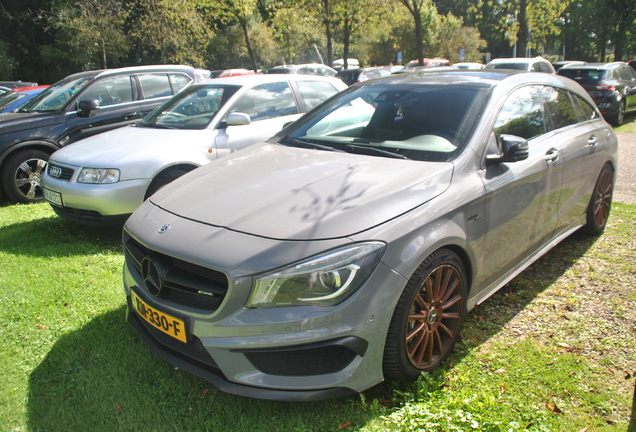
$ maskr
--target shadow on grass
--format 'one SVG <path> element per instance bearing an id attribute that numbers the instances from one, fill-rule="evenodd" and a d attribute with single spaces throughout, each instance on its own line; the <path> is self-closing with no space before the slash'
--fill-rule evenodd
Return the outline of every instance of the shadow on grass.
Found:
<path id="1" fill-rule="evenodd" d="M 93 227 L 76 224 L 66 221 L 56 216 L 45 218 L 39 218 L 6 226 L 0 229 L 0 250 L 12 254 L 18 254 L 39 257 L 51 257 L 98 253 L 106 250 L 115 251 L 122 251 L 122 226 L 106 227 Z"/>
<path id="2" fill-rule="evenodd" d="M 396 406 L 400 403 L 418 399 L 417 390 L 421 383 L 384 382 L 357 396 L 328 401 L 308 403 L 289 403 L 255 400 L 218 392 L 210 383 L 177 369 L 154 356 L 137 337 L 132 328 L 125 323 L 125 308 L 122 307 L 93 319 L 81 329 L 62 336 L 53 346 L 47 356 L 30 375 L 27 413 L 29 430 L 166 430 L 307 431 L 338 430 L 339 426 L 350 420 L 353 427 L 359 428 L 381 415 L 373 406 L 374 399 L 383 406 Z M 469 314 L 463 330 L 464 337 L 447 363 L 425 381 L 428 387 L 442 385 L 451 363 L 457 364 L 473 349 L 495 335 L 539 294 L 552 284 L 593 245 L 596 239 L 579 234 L 575 234 L 568 238 L 488 300 Z"/>

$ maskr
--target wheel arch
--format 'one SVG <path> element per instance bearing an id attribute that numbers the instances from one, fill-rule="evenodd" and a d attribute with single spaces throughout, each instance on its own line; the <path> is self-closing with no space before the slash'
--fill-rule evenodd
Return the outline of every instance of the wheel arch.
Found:
<path id="1" fill-rule="evenodd" d="M 30 140 L 25 142 L 16 143 L 11 145 L 3 151 L 0 155 L 0 165 L 1 167 L 5 160 L 16 152 L 24 150 L 40 150 L 45 152 L 50 155 L 62 147 L 55 143 L 45 140 Z"/>
<path id="2" fill-rule="evenodd" d="M 163 168 L 154 175 L 147 188 L 143 199 L 147 199 L 149 195 L 148 192 L 154 188 L 158 180 L 161 176 L 168 175 L 172 172 L 176 172 L 180 171 L 189 172 L 199 167 L 198 165 L 191 163 L 178 163 Z"/>

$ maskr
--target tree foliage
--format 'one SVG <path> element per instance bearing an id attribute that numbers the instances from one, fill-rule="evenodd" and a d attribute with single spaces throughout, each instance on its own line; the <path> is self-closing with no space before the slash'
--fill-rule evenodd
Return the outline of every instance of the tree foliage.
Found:
<path id="1" fill-rule="evenodd" d="M 284 63 L 324 62 L 330 64 L 335 57 L 358 58 L 365 65 L 396 63 L 397 52 L 402 52 L 404 61 L 429 57 L 447 57 L 453 62 L 459 60 L 459 49 L 465 50 L 465 60 L 483 61 L 487 53 L 492 58 L 514 56 L 524 56 L 528 47 L 530 56 L 543 55 L 553 60 L 562 58 L 595 61 L 629 59 L 636 56 L 636 34 L 633 30 L 636 18 L 636 0 L 337 0 L 3 0 L 0 4 L 0 80 L 13 78 L 49 83 L 77 71 L 99 68 L 158 63 L 179 63 L 208 68 L 244 67 L 258 69 Z"/>

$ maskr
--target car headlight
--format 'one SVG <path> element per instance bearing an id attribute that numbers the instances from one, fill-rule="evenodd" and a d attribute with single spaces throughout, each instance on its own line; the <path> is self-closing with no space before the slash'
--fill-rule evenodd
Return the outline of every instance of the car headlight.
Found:
<path id="1" fill-rule="evenodd" d="M 356 291 L 369 276 L 377 265 L 385 249 L 385 244 L 380 242 L 364 242 L 336 249 L 291 265 L 268 274 L 262 274 L 255 277 L 251 294 L 245 307 L 271 307 L 309 305 L 316 306 L 330 306 L 335 305 L 343 301 Z"/>
<path id="2" fill-rule="evenodd" d="M 120 171 L 117 169 L 105 169 L 87 168 L 83 168 L 80 172 L 77 179 L 78 184 L 79 183 L 106 184 L 118 182 L 120 177 Z"/>

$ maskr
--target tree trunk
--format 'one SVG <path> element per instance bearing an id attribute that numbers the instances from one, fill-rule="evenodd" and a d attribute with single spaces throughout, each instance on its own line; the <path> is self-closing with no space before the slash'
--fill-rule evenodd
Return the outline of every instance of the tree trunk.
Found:
<path id="1" fill-rule="evenodd" d="M 103 37 L 102 36 L 101 40 L 102 62 L 103 60 L 103 69 L 107 69 L 107 61 L 105 45 L 105 41 Z"/>
<path id="2" fill-rule="evenodd" d="M 251 43 L 248 30 L 248 24 L 246 19 L 240 19 L 239 21 L 241 26 L 243 30 L 245 41 L 247 48 L 252 64 L 252 68 L 255 73 L 257 73 L 258 69 L 256 57 L 253 49 Z"/>
<path id="3" fill-rule="evenodd" d="M 323 8 L 324 18 L 323 22 L 325 26 L 326 45 L 326 49 L 327 65 L 331 67 L 333 64 L 332 42 L 331 21 L 331 16 L 329 0 L 323 0 Z"/>
<path id="4" fill-rule="evenodd" d="M 350 21 L 347 16 L 344 20 L 343 51 L 343 69 L 348 69 L 349 48 L 350 42 Z"/>
<path id="5" fill-rule="evenodd" d="M 526 11 L 527 9 L 527 0 L 520 0 L 518 17 L 519 27 L 519 31 L 517 35 L 517 57 L 526 57 L 527 46 L 528 38 L 528 28 Z"/>
<path id="6" fill-rule="evenodd" d="M 422 20 L 421 16 L 420 9 L 415 7 L 413 10 L 413 14 L 415 21 L 415 31 L 418 62 L 419 67 L 424 65 L 424 44 L 423 37 Z"/>

